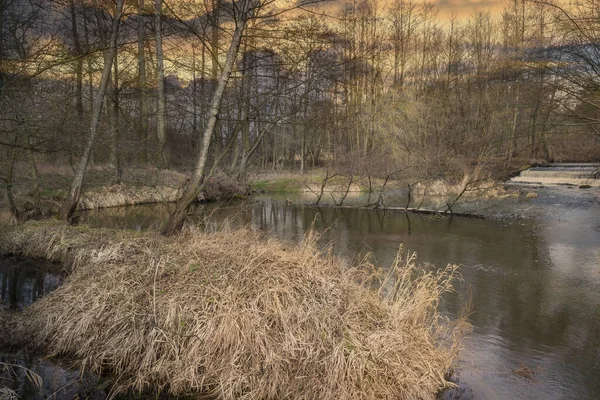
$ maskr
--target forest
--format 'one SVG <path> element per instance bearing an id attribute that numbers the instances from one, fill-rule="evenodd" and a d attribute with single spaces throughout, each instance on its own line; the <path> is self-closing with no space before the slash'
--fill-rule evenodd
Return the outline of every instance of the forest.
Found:
<path id="1" fill-rule="evenodd" d="M 287 171 L 302 174 L 318 168 L 330 174 L 420 182 L 431 178 L 451 181 L 505 178 L 525 165 L 557 161 L 597 161 L 600 154 L 600 4 L 594 0 L 570 1 L 506 0 L 499 12 L 474 10 L 466 15 L 441 15 L 435 4 L 415 0 L 305 1 L 268 0 L 206 1 L 0 0 L 0 163 L 8 201 L 15 204 L 11 190 L 18 182 L 19 165 L 32 177 L 30 196 L 34 204 L 40 197 L 39 167 L 65 165 L 73 179 L 60 213 L 65 219 L 72 215 L 89 167 L 99 166 L 119 183 L 125 170 L 148 169 L 188 171 L 190 175 L 181 206 L 194 200 L 209 176 L 219 171 L 245 183 L 250 172 Z"/>

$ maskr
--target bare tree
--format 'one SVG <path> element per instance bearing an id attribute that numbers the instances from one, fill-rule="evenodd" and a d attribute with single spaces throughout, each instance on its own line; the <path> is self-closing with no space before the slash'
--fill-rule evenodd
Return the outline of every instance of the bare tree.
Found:
<path id="1" fill-rule="evenodd" d="M 171 235 L 180 231 L 183 226 L 189 208 L 192 203 L 197 200 L 199 194 L 203 187 L 205 176 L 205 169 L 208 157 L 208 153 L 220 110 L 224 92 L 230 77 L 236 59 L 239 51 L 242 38 L 246 24 L 252 13 L 251 0 L 242 0 L 233 4 L 233 8 L 235 17 L 235 28 L 223 68 L 220 74 L 215 91 L 213 95 L 206 128 L 204 130 L 202 142 L 195 166 L 191 176 L 181 196 L 176 204 L 175 210 L 171 213 L 167 222 L 162 231 L 166 235 Z"/>
<path id="2" fill-rule="evenodd" d="M 156 48 L 157 74 L 157 136 L 159 144 L 159 155 L 160 159 L 159 164 L 162 167 L 169 167 L 170 156 L 166 136 L 166 107 L 164 81 L 164 60 L 162 38 L 162 0 L 155 0 L 155 26 Z"/>
<path id="3" fill-rule="evenodd" d="M 138 59 L 138 106 L 139 110 L 138 133 L 139 140 L 142 144 L 140 153 L 140 160 L 145 165 L 148 161 L 148 126 L 149 112 L 147 88 L 146 73 L 146 66 L 145 43 L 146 39 L 145 24 L 146 20 L 144 6 L 145 8 L 144 0 L 139 0 L 138 11 L 138 51 L 137 55 Z"/>
<path id="4" fill-rule="evenodd" d="M 86 146 L 76 169 L 69 193 L 62 206 L 60 212 L 60 218 L 66 221 L 71 221 L 79 200 L 82 185 L 85 174 L 96 139 L 98 132 L 98 127 L 102 106 L 109 82 L 114 58 L 117 51 L 117 39 L 120 20 L 122 16 L 124 0 L 117 0 L 116 2 L 110 35 L 110 46 L 106 51 L 106 55 L 101 80 L 94 100 L 94 104 L 89 134 Z"/>

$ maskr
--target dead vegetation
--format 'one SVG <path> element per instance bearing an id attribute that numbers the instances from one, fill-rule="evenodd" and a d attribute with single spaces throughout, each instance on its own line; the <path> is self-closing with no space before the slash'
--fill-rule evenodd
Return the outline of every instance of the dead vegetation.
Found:
<path id="1" fill-rule="evenodd" d="M 180 196 L 180 189 L 185 181 L 185 174 L 174 170 L 144 168 L 126 169 L 119 183 L 114 184 L 114 172 L 105 166 L 97 165 L 89 168 L 86 181 L 86 187 L 79 200 L 77 210 L 86 210 L 124 206 L 160 203 L 174 203 Z M 31 188 L 34 184 L 29 176 L 27 166 L 22 163 L 16 163 L 15 173 L 14 198 L 20 212 L 19 221 L 46 218 L 56 214 L 66 197 L 73 171 L 67 166 L 42 163 L 38 165 L 39 181 L 39 201 L 34 201 Z M 220 171 L 210 178 L 200 198 L 207 201 L 220 201 L 246 197 L 251 194 L 249 186 Z M 0 189 L 0 223 L 14 222 L 15 218 L 8 212 L 7 192 Z"/>
<path id="2" fill-rule="evenodd" d="M 146 204 L 165 203 L 172 203 L 177 201 L 181 194 L 179 190 L 166 186 L 155 186 L 118 184 L 116 185 L 94 188 L 83 193 L 78 203 L 77 210 L 84 210 Z M 215 176 L 210 177 L 204 190 L 200 197 L 204 200 L 209 201 L 216 201 L 229 200 L 237 198 L 243 198 L 251 194 L 249 187 L 245 184 L 219 171 Z"/>
<path id="3" fill-rule="evenodd" d="M 79 200 L 77 210 L 88 210 L 92 209 L 134 205 L 157 203 L 168 203 L 175 202 L 178 197 L 178 191 L 172 188 L 163 186 L 152 187 L 150 186 L 134 186 L 120 184 L 97 188 L 84 192 Z"/>
<path id="4" fill-rule="evenodd" d="M 208 178 L 208 181 L 201 196 L 207 201 L 218 201 L 229 200 L 239 198 L 244 198 L 250 195 L 252 192 L 249 186 L 244 182 L 238 180 L 229 175 L 220 171 Z"/>
<path id="5" fill-rule="evenodd" d="M 456 330 L 448 328 L 436 311 L 440 294 L 450 289 L 455 266 L 436 273 L 424 273 L 415 264 L 413 258 L 400 255 L 382 282 L 380 293 L 368 289 L 373 283 L 368 263 L 348 271 L 330 253 L 318 252 L 310 238 L 301 246 L 291 248 L 273 240 L 267 241 L 246 230 L 225 231 L 210 235 L 189 230 L 171 239 L 152 234 L 71 227 L 55 222 L 29 223 L 0 232 L 0 249 L 63 262 L 72 272 L 62 287 L 30 306 L 18 320 L 15 337 L 25 344 L 77 361 L 82 369 L 116 376 L 115 391 L 153 389 L 178 394 L 191 392 L 220 399 L 270 399 L 287 398 L 310 399 L 434 399 L 437 392 L 451 384 L 444 379 L 459 346 Z"/>

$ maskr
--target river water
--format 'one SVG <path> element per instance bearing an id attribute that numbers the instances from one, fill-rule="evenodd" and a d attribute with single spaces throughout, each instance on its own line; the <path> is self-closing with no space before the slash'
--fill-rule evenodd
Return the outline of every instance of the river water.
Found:
<path id="1" fill-rule="evenodd" d="M 0 257 L 0 301 L 16 310 L 21 311 L 28 305 L 32 303 L 42 296 L 56 289 L 63 281 L 63 274 L 60 267 L 42 261 L 16 257 Z"/>
<path id="2" fill-rule="evenodd" d="M 190 217 L 189 221 L 210 231 L 227 224 L 247 227 L 287 241 L 299 242 L 311 227 L 322 232 L 321 244 L 332 246 L 334 252 L 350 264 L 369 253 L 383 269 L 393 261 L 400 244 L 417 253 L 419 262 L 441 268 L 450 263 L 459 264 L 462 278 L 456 285 L 456 293 L 447 296 L 441 304 L 442 311 L 453 319 L 469 306 L 468 318 L 473 328 L 466 338 L 458 362 L 458 373 L 461 383 L 467 386 L 475 399 L 599 399 L 600 395 L 600 207 L 598 192 L 558 189 L 540 190 L 539 196 L 523 206 L 529 211 L 527 218 L 504 220 L 436 217 L 383 210 L 320 208 L 309 205 L 304 197 L 293 198 L 293 204 L 287 204 L 284 197 L 258 197 L 246 202 L 215 206 L 199 206 Z M 168 206 L 141 206 L 90 212 L 81 215 L 81 222 L 94 226 L 144 230 L 159 225 L 168 213 Z"/>

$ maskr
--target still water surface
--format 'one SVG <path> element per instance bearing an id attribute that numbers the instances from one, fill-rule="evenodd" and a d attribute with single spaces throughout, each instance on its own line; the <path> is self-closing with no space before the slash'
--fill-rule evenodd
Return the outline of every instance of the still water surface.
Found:
<path id="1" fill-rule="evenodd" d="M 457 283 L 457 292 L 447 297 L 440 307 L 451 317 L 458 315 L 466 304 L 470 304 L 469 320 L 474 328 L 465 341 L 459 362 L 460 381 L 472 388 L 475 399 L 600 399 L 600 207 L 593 195 L 576 198 L 559 194 L 539 199 L 537 206 L 541 211 L 530 218 L 510 221 L 457 218 L 450 219 L 378 210 L 319 208 L 298 201 L 286 206 L 285 198 L 265 197 L 216 209 L 212 206 L 199 206 L 190 220 L 212 231 L 225 223 L 251 228 L 290 241 L 299 242 L 311 225 L 323 232 L 322 243 L 332 245 L 335 252 L 350 264 L 370 251 L 383 269 L 392 262 L 401 243 L 408 249 L 417 252 L 419 262 L 442 267 L 449 263 L 460 264 L 463 281 Z M 167 206 L 142 206 L 89 212 L 81 215 L 81 222 L 94 226 L 143 229 L 158 225 L 167 216 Z M 528 380 L 512 372 L 525 366 L 534 373 Z"/>
<path id="2" fill-rule="evenodd" d="M 21 311 L 27 306 L 34 302 L 39 298 L 55 289 L 62 284 L 64 274 L 60 267 L 43 261 L 16 257 L 0 257 L 0 302 L 16 310 Z"/>

